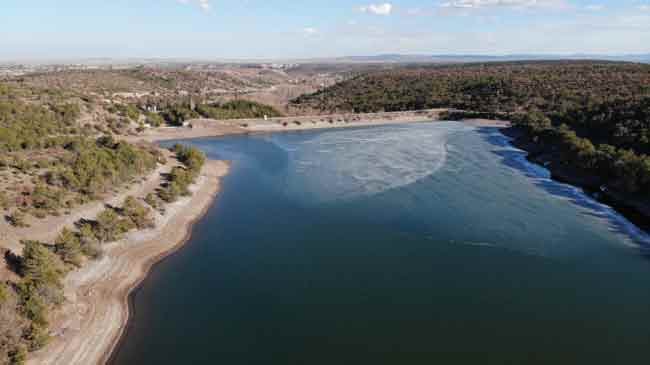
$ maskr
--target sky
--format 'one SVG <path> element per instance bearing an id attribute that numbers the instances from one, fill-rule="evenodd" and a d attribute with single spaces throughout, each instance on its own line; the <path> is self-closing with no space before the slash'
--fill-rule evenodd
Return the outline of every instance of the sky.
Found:
<path id="1" fill-rule="evenodd" d="M 389 54 L 480 54 L 487 55 L 522 54 L 625 54 L 650 53 L 650 0 L 322 0 L 0 0 L 0 60 L 97 58 L 190 58 L 194 59 L 313 58 Z"/>

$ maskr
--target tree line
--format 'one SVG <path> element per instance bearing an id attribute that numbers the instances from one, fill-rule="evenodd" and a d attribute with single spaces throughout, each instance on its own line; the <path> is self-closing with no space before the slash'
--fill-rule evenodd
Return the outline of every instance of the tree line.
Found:
<path id="1" fill-rule="evenodd" d="M 297 107 L 314 108 L 329 112 L 342 111 L 368 112 L 412 110 L 440 107 L 455 108 L 468 111 L 459 116 L 476 116 L 511 120 L 527 134 L 528 141 L 543 153 L 556 155 L 554 160 L 597 179 L 607 187 L 624 193 L 650 197 L 650 73 L 650 65 L 609 62 L 563 61 L 543 61 L 420 67 L 407 67 L 361 75 L 315 93 L 297 98 L 292 103 Z"/>

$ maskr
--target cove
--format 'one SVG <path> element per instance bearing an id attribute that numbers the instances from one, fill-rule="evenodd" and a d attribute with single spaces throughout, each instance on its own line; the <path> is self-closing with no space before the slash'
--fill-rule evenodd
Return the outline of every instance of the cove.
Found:
<path id="1" fill-rule="evenodd" d="M 575 188 L 551 181 L 546 170 L 526 162 L 524 153 L 511 147 L 496 128 L 475 128 L 454 121 L 393 126 L 231 137 L 182 141 L 200 147 L 211 158 L 233 160 L 231 172 L 224 180 L 221 194 L 204 218 L 196 224 L 188 245 L 155 267 L 133 298 L 135 311 L 129 331 L 114 355 L 113 364 L 429 364 L 437 362 L 458 364 L 645 363 L 650 334 L 650 262 L 645 255 L 648 237 L 609 208 L 595 202 Z"/>

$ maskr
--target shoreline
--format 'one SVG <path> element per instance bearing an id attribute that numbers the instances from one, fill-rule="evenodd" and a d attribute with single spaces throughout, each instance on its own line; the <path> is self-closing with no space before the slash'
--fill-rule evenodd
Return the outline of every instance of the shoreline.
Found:
<path id="1" fill-rule="evenodd" d="M 650 232 L 650 204 L 646 202 L 642 202 L 632 196 L 627 196 L 621 193 L 614 191 L 601 189 L 602 183 L 598 177 L 593 176 L 559 166 L 557 159 L 539 147 L 525 140 L 525 134 L 513 127 L 500 129 L 503 135 L 511 139 L 511 144 L 515 147 L 520 149 L 526 153 L 526 160 L 534 164 L 542 167 L 546 169 L 550 172 L 550 178 L 555 181 L 573 186 L 580 189 L 587 195 L 596 201 L 609 207 L 636 226 L 639 229 L 645 232 Z"/>
<path id="2" fill-rule="evenodd" d="M 187 139 L 268 133 L 319 130 L 406 124 L 439 121 L 440 115 L 449 109 L 429 109 L 431 110 L 376 113 L 352 114 L 341 114 L 274 118 L 266 120 L 262 119 L 219 120 L 207 119 L 197 119 L 188 121 L 191 127 L 170 127 L 150 129 L 139 135 L 124 138 L 129 141 L 161 142 L 166 140 Z"/>
<path id="3" fill-rule="evenodd" d="M 226 161 L 208 160 L 197 182 L 191 187 L 192 195 L 168 206 L 168 213 L 161 219 L 165 221 L 152 230 L 138 231 L 129 234 L 123 240 L 107 245 L 105 257 L 69 274 L 64 283 L 67 303 L 57 312 L 50 328 L 52 340 L 46 347 L 30 355 L 27 365 L 51 364 L 81 365 L 94 364 L 112 364 L 122 341 L 126 340 L 135 309 L 132 295 L 137 292 L 152 270 L 166 258 L 183 248 L 191 238 L 194 225 L 204 217 L 220 193 L 221 179 L 227 174 L 230 167 Z M 213 128 L 166 129 L 163 133 L 125 137 L 131 142 L 157 142 L 168 140 L 226 136 L 230 135 L 287 132 L 304 130 L 331 129 L 425 122 L 436 122 L 438 115 L 404 112 L 401 118 L 392 117 L 386 120 L 365 120 L 358 116 L 356 121 L 333 124 L 288 125 L 279 127 L 259 121 L 264 125 L 247 130 L 221 125 Z M 124 267 L 128 273 L 110 271 L 110 265 Z M 179 226 L 184 227 L 180 230 L 173 230 Z M 375 118 L 383 114 L 372 114 Z M 98 291 L 102 296 L 96 298 Z"/>
<path id="4" fill-rule="evenodd" d="M 152 269 L 166 258 L 183 247 L 190 240 L 194 224 L 204 217 L 217 197 L 221 187 L 221 180 L 228 172 L 230 165 L 223 161 L 208 160 L 197 182 L 191 187 L 192 195 L 169 205 L 166 215 L 156 217 L 164 223 L 151 230 L 133 232 L 120 241 L 107 245 L 105 257 L 69 274 L 65 279 L 66 302 L 57 317 L 60 322 L 50 328 L 57 333 L 46 347 L 32 354 L 26 364 L 81 364 L 108 364 L 127 331 L 133 312 L 130 296 L 144 281 Z"/>
<path id="5" fill-rule="evenodd" d="M 133 296 L 141 287 L 153 269 L 160 264 L 167 258 L 179 251 L 189 242 L 192 236 L 194 225 L 200 221 L 207 213 L 216 200 L 220 191 L 221 182 L 219 181 L 218 186 L 206 201 L 210 204 L 205 204 L 200 211 L 195 217 L 191 218 L 187 225 L 184 226 L 185 232 L 184 237 L 168 250 L 150 258 L 145 264 L 145 269 L 142 276 L 128 289 L 121 303 L 126 303 L 126 310 L 125 321 L 121 326 L 121 330 L 116 336 L 111 346 L 104 353 L 99 363 L 102 364 L 112 364 L 115 356 L 131 327 L 135 312 L 135 304 Z M 222 176 L 217 179 L 221 180 Z M 229 173 L 226 170 L 225 174 Z"/>
<path id="6" fill-rule="evenodd" d="M 96 306 L 102 307 L 104 315 L 97 318 L 91 316 L 84 324 L 81 318 L 77 318 L 79 329 L 72 328 L 69 321 L 51 328 L 62 333 L 43 349 L 31 355 L 27 364 L 80 364 L 113 364 L 122 342 L 126 341 L 135 313 L 134 295 L 143 284 L 153 269 L 167 258 L 182 249 L 191 238 L 195 224 L 203 218 L 218 196 L 221 186 L 221 180 L 228 172 L 230 165 L 224 161 L 208 160 L 199 180 L 192 188 L 192 196 L 169 206 L 169 215 L 164 223 L 150 232 L 136 231 L 122 240 L 107 247 L 107 255 L 123 255 L 122 260 L 138 269 L 124 278 L 121 272 L 100 272 L 99 278 L 93 281 L 92 272 L 106 266 L 104 262 L 94 262 L 78 271 L 72 273 L 66 278 L 67 294 L 73 299 L 64 310 L 80 312 L 80 307 L 87 312 L 97 311 Z M 183 133 L 170 133 L 169 138 L 153 139 L 157 141 L 175 139 L 185 139 L 245 134 L 288 132 L 292 131 L 403 124 L 422 122 L 437 122 L 435 118 L 420 118 L 416 120 L 391 120 L 347 123 L 342 125 L 326 126 L 315 128 L 311 126 L 303 127 L 275 128 L 238 133 L 237 131 L 223 131 L 215 136 L 212 129 L 200 130 L 200 135 Z M 502 122 L 482 119 L 462 121 L 477 127 L 485 126 L 504 128 L 509 125 Z M 106 283 L 114 284 L 109 293 L 100 298 L 92 298 L 95 291 L 101 290 Z M 86 297 L 86 303 L 76 302 L 77 296 Z M 90 272 L 90 280 L 83 277 Z M 182 230 L 173 229 L 181 225 Z M 179 237 L 172 233 L 183 233 Z M 182 222 L 173 222 L 179 218 Z M 66 315 L 74 317 L 75 313 Z M 137 138 L 141 141 L 147 139 Z M 170 230 L 175 231 L 164 234 Z"/>

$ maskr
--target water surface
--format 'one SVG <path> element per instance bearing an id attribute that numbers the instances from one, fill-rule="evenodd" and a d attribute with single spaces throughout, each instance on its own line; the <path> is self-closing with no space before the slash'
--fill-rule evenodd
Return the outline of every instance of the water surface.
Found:
<path id="1" fill-rule="evenodd" d="M 578 189 L 550 181 L 547 171 L 526 163 L 523 152 L 513 149 L 495 128 L 478 129 L 452 122 L 233 137 L 187 141 L 203 149 L 210 157 L 234 161 L 217 202 L 194 228 L 193 237 L 185 248 L 156 267 L 135 296 L 135 321 L 114 359 L 116 364 L 497 364 L 645 364 L 650 343 L 650 264 L 641 248 L 647 244 L 647 237 L 610 209 L 584 196 Z"/>

